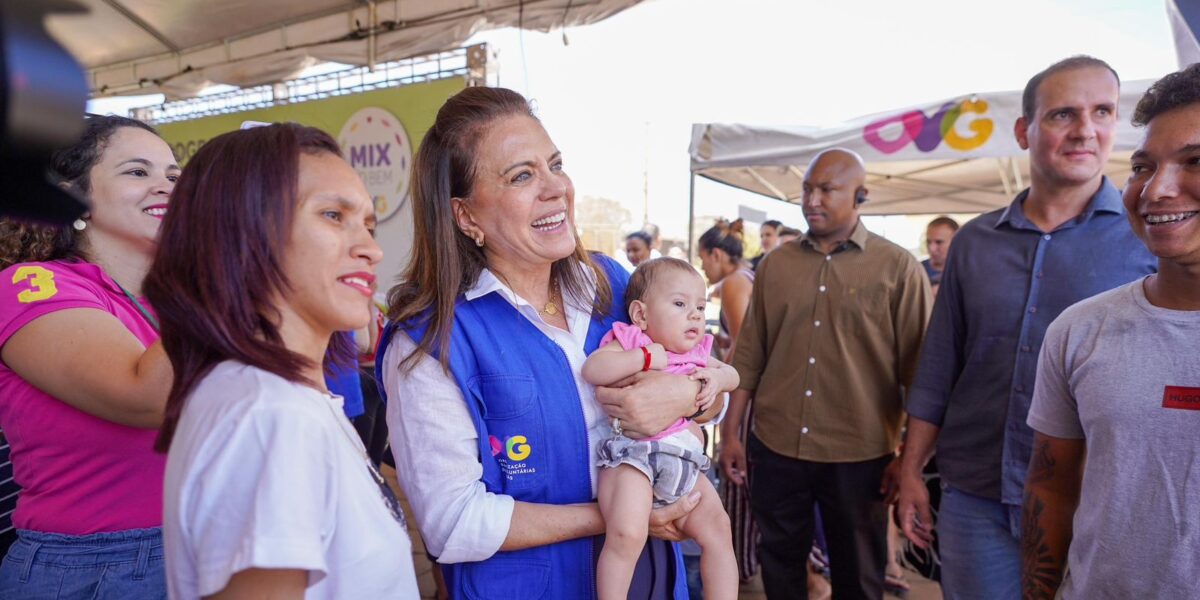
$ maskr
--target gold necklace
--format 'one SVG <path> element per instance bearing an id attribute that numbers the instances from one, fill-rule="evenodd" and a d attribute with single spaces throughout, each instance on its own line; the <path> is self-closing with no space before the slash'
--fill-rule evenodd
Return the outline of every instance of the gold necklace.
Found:
<path id="1" fill-rule="evenodd" d="M 558 306 L 553 301 L 554 296 L 558 294 L 558 286 L 556 281 L 552 281 L 552 285 L 551 296 L 546 303 L 543 309 L 542 309 L 537 312 L 550 316 L 556 315 L 560 312 Z"/>
<path id="2" fill-rule="evenodd" d="M 551 274 L 551 293 L 549 298 L 542 309 L 536 310 L 540 314 L 544 314 L 548 316 L 553 316 L 559 314 L 560 310 L 558 306 L 553 300 L 555 295 L 559 295 L 559 287 L 556 281 Z M 492 271 L 511 292 L 516 293 L 513 287 L 503 275 L 496 271 Z"/>

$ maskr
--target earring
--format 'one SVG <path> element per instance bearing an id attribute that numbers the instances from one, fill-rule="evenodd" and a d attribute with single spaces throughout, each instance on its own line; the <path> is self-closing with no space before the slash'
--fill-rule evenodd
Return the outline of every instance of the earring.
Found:
<path id="1" fill-rule="evenodd" d="M 484 245 L 484 238 L 482 234 L 478 235 L 480 236 L 474 238 L 474 241 L 477 247 L 483 247 Z"/>
<path id="2" fill-rule="evenodd" d="M 86 221 L 81 218 L 75 220 L 72 225 L 76 231 L 82 231 L 86 229 L 87 225 Z"/>

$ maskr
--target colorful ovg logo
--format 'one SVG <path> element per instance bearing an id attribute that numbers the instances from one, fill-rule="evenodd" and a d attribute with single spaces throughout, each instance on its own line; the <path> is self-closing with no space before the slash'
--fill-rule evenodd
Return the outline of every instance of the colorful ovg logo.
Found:
<path id="1" fill-rule="evenodd" d="M 522 435 L 507 436 L 502 448 L 500 440 L 492 434 L 489 438 L 492 456 L 497 456 L 503 451 L 509 460 L 516 461 L 522 461 L 528 458 L 531 454 L 531 448 L 526 437 Z"/>
<path id="2" fill-rule="evenodd" d="M 528 445 L 526 437 L 521 435 L 517 435 L 506 438 L 505 447 L 506 454 L 510 460 L 517 461 L 521 461 L 527 459 L 531 453 L 531 447 Z"/>
<path id="3" fill-rule="evenodd" d="M 932 117 L 927 117 L 922 111 L 916 110 L 885 118 L 867 125 L 863 130 L 863 139 L 882 154 L 894 154 L 913 142 L 922 153 L 930 153 L 943 141 L 952 149 L 963 152 L 979 148 L 989 140 L 994 131 L 994 120 L 985 117 L 989 104 L 983 100 L 966 100 L 944 104 Z M 973 134 L 965 138 L 956 128 L 958 120 L 968 113 L 976 115 L 966 127 Z M 895 123 L 902 124 L 898 137 L 891 139 L 883 139 L 882 130 Z"/>
<path id="4" fill-rule="evenodd" d="M 338 136 L 339 143 L 346 158 L 362 178 L 373 200 L 378 220 L 382 222 L 396 213 L 406 203 L 409 193 L 413 151 L 406 131 L 400 121 L 387 110 L 376 107 L 368 107 L 355 112 L 346 122 Z"/>

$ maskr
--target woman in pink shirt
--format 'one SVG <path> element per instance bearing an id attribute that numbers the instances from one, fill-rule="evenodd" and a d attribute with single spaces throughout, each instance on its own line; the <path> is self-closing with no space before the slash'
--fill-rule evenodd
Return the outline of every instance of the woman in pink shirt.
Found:
<path id="1" fill-rule="evenodd" d="M 52 160 L 53 176 L 89 200 L 90 212 L 71 226 L 61 228 L 0 220 L 0 425 L 11 446 L 14 480 L 22 489 L 12 519 L 19 536 L 0 566 L 0 598 L 166 598 L 161 535 L 164 457 L 152 447 L 172 380 L 172 370 L 159 342 L 155 316 L 139 295 L 155 248 L 158 229 L 179 171 L 170 148 L 151 128 L 135 120 L 110 116 L 88 118 L 84 136 L 76 145 L 56 152 Z"/>

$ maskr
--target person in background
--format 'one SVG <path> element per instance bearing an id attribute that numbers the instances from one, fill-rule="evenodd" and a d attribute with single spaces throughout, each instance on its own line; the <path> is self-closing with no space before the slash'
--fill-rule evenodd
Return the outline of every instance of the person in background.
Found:
<path id="1" fill-rule="evenodd" d="M 169 450 L 164 488 L 164 537 L 170 598 L 273 599 L 419 598 L 408 535 L 399 505 L 344 413 L 343 399 L 328 392 L 323 375 L 331 365 L 353 366 L 356 352 L 347 333 L 370 324 L 375 269 L 383 254 L 374 239 L 375 210 L 360 177 L 342 157 L 336 140 L 319 130 L 289 122 L 234 131 L 210 139 L 191 159 L 177 189 L 178 201 L 164 223 L 160 245 L 144 287 L 162 319 L 163 344 L 176 373 L 156 449 Z"/>
<path id="2" fill-rule="evenodd" d="M 157 599 L 167 597 L 162 541 L 162 488 L 165 459 L 152 448 L 172 381 L 172 368 L 160 342 L 155 312 L 143 297 L 143 281 L 152 259 L 161 223 L 180 170 L 169 146 L 147 125 L 121 116 L 88 116 L 81 140 L 52 154 L 52 178 L 89 200 L 89 213 L 72 226 L 54 227 L 0 219 L 0 427 L 11 445 L 14 481 L 22 488 L 12 518 L 19 535 L 0 567 L 0 598 L 40 600 L 54 598 Z"/>
<path id="3" fill-rule="evenodd" d="M 377 300 L 373 298 L 371 305 L 372 321 L 369 326 L 354 332 L 354 339 L 358 352 L 358 370 L 360 389 L 363 399 L 363 413 L 351 420 L 372 461 L 377 467 L 386 460 L 392 460 L 387 452 L 386 408 L 374 376 L 375 350 L 384 324 L 383 309 Z"/>
<path id="4" fill-rule="evenodd" d="M 732 357 L 750 298 L 755 274 L 743 260 L 742 221 L 729 222 L 721 220 L 699 237 L 698 246 L 702 269 L 712 288 L 711 297 L 720 299 L 721 308 L 719 313 L 720 331 L 716 342 L 719 358 L 727 361 Z M 758 573 L 758 531 L 750 513 L 749 488 L 743 484 L 735 484 L 723 473 L 719 490 L 723 503 L 730 517 L 740 578 L 745 582 Z M 725 420 L 721 425 L 722 446 L 732 437 L 744 436 L 747 417 L 743 417 L 741 424 Z"/>
<path id="5" fill-rule="evenodd" d="M 1185 598 L 1196 596 L 1196 556 L 1200 555 L 1200 513 L 1195 509 L 1200 478 L 1200 282 L 1200 122 L 1200 63 L 1154 82 L 1139 102 L 1131 121 L 1146 128 L 1144 138 L 1131 156 L 1132 172 L 1122 199 L 1132 231 L 1158 259 L 1158 272 L 1071 306 L 1050 325 L 1043 345 L 1028 423 L 1035 431 L 1033 457 L 1026 484 L 1022 518 L 1022 596 L 1027 599 L 1125 598 Z"/>
<path id="6" fill-rule="evenodd" d="M 795 240 L 803 236 L 803 232 L 798 229 L 787 226 L 784 226 L 780 228 L 777 247 Z"/>
<path id="7" fill-rule="evenodd" d="M 630 264 L 635 268 L 643 262 L 650 260 L 653 241 L 650 235 L 643 231 L 635 231 L 626 236 L 625 241 L 625 254 Z"/>
<path id="8" fill-rule="evenodd" d="M 932 297 L 918 261 L 907 251 L 866 229 L 859 219 L 858 207 L 867 200 L 866 169 L 859 155 L 841 148 L 818 153 L 804 175 L 802 207 L 810 230 L 801 241 L 778 248 L 761 262 L 733 362 L 742 381 L 731 397 L 727 422 L 740 422 L 753 396 L 754 416 L 745 446 L 735 435 L 725 439 L 719 462 L 731 481 L 742 485 L 749 464 L 751 506 L 763 539 L 759 547 L 765 592 L 773 599 L 807 598 L 807 560 L 813 540 L 817 505 L 828 545 L 834 598 L 881 598 L 884 592 L 888 500 L 894 492 L 891 464 L 898 446 L 903 414 L 902 398 L 915 372 L 919 347 L 927 322 Z"/>
<path id="9" fill-rule="evenodd" d="M 648 222 L 643 225 L 642 231 L 648 235 L 651 239 L 650 250 L 650 258 L 657 258 L 661 257 L 662 241 L 659 226 Z"/>
<path id="10" fill-rule="evenodd" d="M 325 384 L 330 393 L 343 399 L 343 413 L 354 423 L 365 415 L 366 411 L 360 373 L 357 362 L 350 364 L 342 364 L 334 365 L 330 371 L 323 374 Z M 340 343 L 352 346 L 361 353 L 364 344 L 359 343 L 359 338 L 366 337 L 369 345 L 369 336 L 367 328 L 363 328 L 357 331 L 349 332 L 340 332 L 336 335 L 348 338 Z"/>
<path id="11" fill-rule="evenodd" d="M 751 259 L 751 269 L 756 270 L 759 263 L 763 257 L 777 247 L 780 241 L 779 236 L 780 231 L 784 225 L 778 220 L 768 220 L 763 223 L 760 228 L 760 235 L 761 253 L 757 256 Z"/>
<path id="12" fill-rule="evenodd" d="M 926 229 L 926 246 L 929 257 L 921 262 L 930 281 L 932 293 L 936 297 L 953 236 L 959 230 L 959 224 L 953 219 L 947 216 L 940 216 L 930 221 Z"/>
<path id="13" fill-rule="evenodd" d="M 594 557 L 600 553 L 605 524 L 595 501 L 599 445 L 616 419 L 623 430 L 647 436 L 694 412 L 698 383 L 660 372 L 644 372 L 614 387 L 592 387 L 581 378 L 582 363 L 616 321 L 629 322 L 621 301 L 629 275 L 615 260 L 586 252 L 574 230 L 574 189 L 561 154 L 521 94 L 503 88 L 471 87 L 457 93 L 442 106 L 414 161 L 413 209 L 416 228 L 414 255 L 404 281 L 389 293 L 389 326 L 381 339 L 377 372 L 386 392 L 389 434 L 399 478 L 429 551 L 437 557 L 452 598 L 511 598 L 529 595 L 560 600 L 591 600 L 596 592 Z M 651 512 L 648 527 L 651 538 L 635 569 L 631 588 L 640 599 L 686 598 L 685 578 L 675 541 L 681 538 L 676 522 L 697 506 L 699 491 Z M 708 417 L 715 416 L 725 403 L 715 402 Z"/>
<path id="14" fill-rule="evenodd" d="M 754 274 L 743 257 L 743 221 L 739 219 L 731 222 L 720 220 L 698 239 L 698 255 L 701 260 L 701 269 L 712 287 L 711 298 L 720 300 L 721 331 L 716 340 L 716 346 L 725 358 L 732 357 L 732 348 L 742 323 L 749 300 Z"/>
<path id="15" fill-rule="evenodd" d="M 928 546 L 935 526 L 922 470 L 936 450 L 943 491 L 936 525 L 942 563 L 941 582 L 947 598 L 1016 599 L 1020 594 L 1021 501 L 1034 436 L 1026 421 L 1036 378 L 1037 359 L 1048 324 L 1071 304 L 1154 272 L 1154 259 L 1128 227 L 1120 193 L 1102 173 L 1111 151 L 1118 117 L 1119 79 L 1110 66 L 1097 58 L 1079 56 L 1059 61 L 1029 79 L 1022 97 L 1022 114 L 1013 127 L 1018 144 L 1029 151 L 1031 187 L 1019 193 L 1009 206 L 970 220 L 955 236 L 920 359 L 918 376 L 907 399 L 908 423 L 903 456 L 897 518 L 906 537 L 919 547 Z"/>

